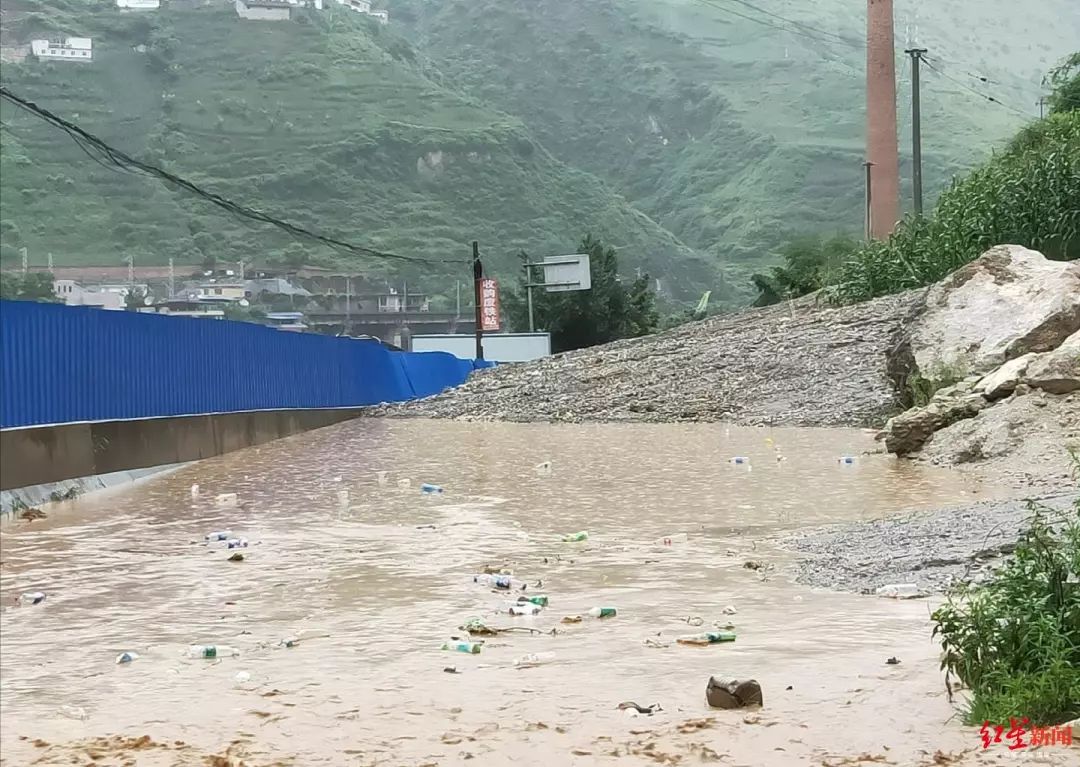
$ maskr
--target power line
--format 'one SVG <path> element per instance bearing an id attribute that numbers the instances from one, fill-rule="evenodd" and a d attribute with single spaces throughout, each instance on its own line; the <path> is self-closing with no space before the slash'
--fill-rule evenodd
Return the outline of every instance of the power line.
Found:
<path id="1" fill-rule="evenodd" d="M 744 13 L 719 4 L 714 0 L 694 0 L 700 4 L 708 6 L 720 11 L 752 22 L 788 33 L 811 39 L 818 43 L 832 43 L 841 42 L 847 45 L 859 48 L 866 47 L 856 43 L 849 39 L 821 30 L 820 32 L 833 38 L 825 37 L 815 33 L 816 28 L 797 22 L 767 11 L 742 0 L 730 0 L 781 20 L 796 27 L 786 26 L 755 16 Z"/>
<path id="2" fill-rule="evenodd" d="M 934 72 L 967 91 L 980 98 L 996 104 L 1025 118 L 1032 118 L 1033 116 L 1025 111 L 1009 105 L 990 95 L 984 93 L 949 75 L 940 69 L 925 58 L 923 58 L 923 63 Z"/>
<path id="3" fill-rule="evenodd" d="M 313 240 L 341 251 L 363 256 L 415 263 L 465 263 L 465 259 L 427 259 L 396 254 L 358 245 L 318 233 L 301 226 L 282 220 L 204 189 L 194 183 L 156 166 L 137 160 L 76 125 L 0 86 L 0 96 L 66 133 L 91 159 L 109 169 L 116 171 L 138 171 L 195 195 L 240 217 L 275 226 L 293 236 Z"/>
<path id="4" fill-rule="evenodd" d="M 841 35 L 801 22 L 790 19 L 753 4 L 745 0 L 726 0 L 729 2 L 733 2 L 765 15 L 802 29 L 812 35 L 824 35 L 833 38 L 837 41 L 855 48 L 865 49 L 865 43 L 847 38 Z"/>

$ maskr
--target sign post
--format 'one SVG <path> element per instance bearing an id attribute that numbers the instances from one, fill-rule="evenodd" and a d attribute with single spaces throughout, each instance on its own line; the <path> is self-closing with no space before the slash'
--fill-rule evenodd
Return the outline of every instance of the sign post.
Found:
<path id="1" fill-rule="evenodd" d="M 483 267 L 480 259 L 477 240 L 472 242 L 473 259 L 473 271 L 475 318 L 475 359 L 484 360 L 482 342 L 483 326 L 481 302 L 481 282 L 483 278 Z"/>
<path id="2" fill-rule="evenodd" d="M 532 288 L 543 287 L 548 292 L 578 291 L 591 289 L 591 279 L 590 258 L 588 254 L 575 254 L 571 255 L 546 257 L 540 262 L 527 262 L 523 265 L 526 271 L 526 287 L 530 331 L 535 333 Z M 544 270 L 543 282 L 536 283 L 532 282 L 532 270 L 535 266 Z"/>
<path id="3" fill-rule="evenodd" d="M 500 320 L 499 313 L 500 305 L 498 285 L 496 279 L 485 278 L 480 280 L 481 309 L 482 331 L 487 332 L 497 332 L 500 328 Z"/>

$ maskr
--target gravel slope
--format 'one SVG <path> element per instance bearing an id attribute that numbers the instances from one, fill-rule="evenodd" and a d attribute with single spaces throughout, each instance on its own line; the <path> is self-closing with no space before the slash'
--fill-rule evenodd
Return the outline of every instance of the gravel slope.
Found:
<path id="1" fill-rule="evenodd" d="M 817 306 L 812 299 L 714 317 L 650 336 L 564 354 L 531 363 L 507 365 L 478 373 L 462 387 L 422 401 L 372 409 L 372 414 L 515 421 L 713 421 L 722 419 L 749 425 L 857 426 L 882 424 L 896 402 L 885 372 L 886 353 L 920 293 L 911 292 L 844 307 Z"/>

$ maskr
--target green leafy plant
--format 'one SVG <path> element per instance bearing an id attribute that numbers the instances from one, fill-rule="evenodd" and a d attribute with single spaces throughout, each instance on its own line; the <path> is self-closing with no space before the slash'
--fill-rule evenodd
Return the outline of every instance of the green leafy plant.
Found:
<path id="1" fill-rule="evenodd" d="M 789 242 L 779 250 L 785 264 L 773 267 L 768 273 L 754 273 L 750 279 L 759 294 L 753 305 L 764 306 L 812 293 L 835 281 L 843 262 L 859 248 L 859 243 L 850 237 L 839 235 L 827 239 L 817 236 L 804 236 Z"/>
<path id="2" fill-rule="evenodd" d="M 940 639 L 944 653 L 940 667 L 946 671 L 946 683 L 953 675 L 971 690 L 965 717 L 968 723 L 1001 722 L 1028 717 L 1035 726 L 1054 725 L 1080 715 L 1080 515 L 1080 495 L 1070 511 L 1058 512 L 1030 501 L 1031 521 L 1009 560 L 983 585 L 958 585 L 950 593 L 946 602 L 933 613 L 933 635 Z"/>

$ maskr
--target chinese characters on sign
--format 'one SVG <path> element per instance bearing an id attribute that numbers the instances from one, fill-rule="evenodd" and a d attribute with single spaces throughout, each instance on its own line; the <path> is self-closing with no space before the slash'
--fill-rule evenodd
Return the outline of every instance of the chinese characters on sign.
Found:
<path id="1" fill-rule="evenodd" d="M 494 279 L 487 278 L 479 280 L 480 286 L 481 330 L 485 332 L 498 331 L 500 327 L 498 282 Z"/>
<path id="2" fill-rule="evenodd" d="M 1051 727 L 1035 727 L 1030 730 L 1030 740 L 1024 740 L 1029 731 L 1025 728 L 1031 723 L 1026 716 L 1020 723 L 1015 719 L 1010 719 L 1010 728 L 1006 731 L 1005 725 L 993 725 L 988 721 L 984 722 L 980 730 L 984 750 L 995 744 L 1006 743 L 1009 750 L 1016 750 L 1029 747 L 1050 746 L 1072 746 L 1072 728 L 1067 726 Z"/>

